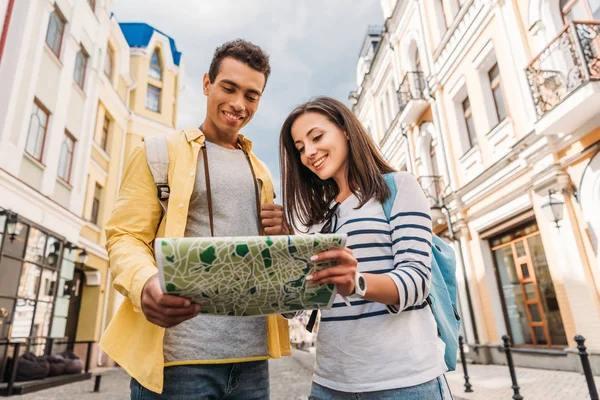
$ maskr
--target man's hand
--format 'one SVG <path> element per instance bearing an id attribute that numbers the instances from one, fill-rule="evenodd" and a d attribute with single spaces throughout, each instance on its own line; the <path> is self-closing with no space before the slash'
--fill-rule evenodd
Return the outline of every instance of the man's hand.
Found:
<path id="1" fill-rule="evenodd" d="M 152 323 L 165 328 L 169 328 L 175 326 L 184 321 L 197 316 L 200 311 L 200 305 L 191 303 L 188 299 L 182 297 L 164 294 L 161 289 L 157 273 L 150 278 L 144 287 L 141 298 L 142 310 L 147 320 Z"/>
<path id="2" fill-rule="evenodd" d="M 261 218 L 265 233 L 271 235 L 286 235 L 290 234 L 289 228 L 285 220 L 283 208 L 281 205 L 273 204 L 263 204 L 262 206 L 260 218 Z"/>

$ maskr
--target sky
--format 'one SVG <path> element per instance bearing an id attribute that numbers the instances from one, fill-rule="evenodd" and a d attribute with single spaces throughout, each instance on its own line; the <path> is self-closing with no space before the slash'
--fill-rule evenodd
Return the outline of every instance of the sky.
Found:
<path id="1" fill-rule="evenodd" d="M 119 22 L 145 22 L 173 38 L 184 59 L 185 89 L 180 93 L 178 121 L 178 128 L 200 125 L 204 119 L 207 100 L 202 92 L 202 79 L 209 66 L 215 48 L 225 42 L 237 38 L 246 39 L 262 47 L 270 56 L 272 71 L 257 112 L 242 133 L 253 141 L 253 152 L 269 166 L 273 176 L 277 194 L 280 200 L 278 141 L 281 124 L 294 107 L 318 95 L 327 95 L 342 101 L 349 106 L 348 93 L 356 88 L 356 65 L 359 53 L 368 25 L 380 25 L 384 22 L 379 0 L 246 0 L 113 0 L 113 10 Z"/>

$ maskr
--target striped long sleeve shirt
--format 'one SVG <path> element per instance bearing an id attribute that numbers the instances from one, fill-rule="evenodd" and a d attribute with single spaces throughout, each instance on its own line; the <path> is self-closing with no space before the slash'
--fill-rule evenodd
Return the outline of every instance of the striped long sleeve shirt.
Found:
<path id="1" fill-rule="evenodd" d="M 317 355 L 314 382 L 335 390 L 350 392 L 368 392 L 413 386 L 436 378 L 446 371 L 444 360 L 444 343 L 438 338 L 436 324 L 431 310 L 426 301 L 431 281 L 431 254 L 432 226 L 428 203 L 421 188 L 415 178 L 410 173 L 398 172 L 395 177 L 398 191 L 388 223 L 381 204 L 373 198 L 358 210 L 358 198 L 352 195 L 339 206 L 336 215 L 335 232 L 348 234 L 347 244 L 358 261 L 358 271 L 365 274 L 386 274 L 395 282 L 398 292 L 400 304 L 388 306 L 370 301 L 353 299 L 349 308 L 338 294 L 331 310 L 323 310 L 317 341 Z M 313 226 L 310 231 L 318 232 L 321 226 Z"/>

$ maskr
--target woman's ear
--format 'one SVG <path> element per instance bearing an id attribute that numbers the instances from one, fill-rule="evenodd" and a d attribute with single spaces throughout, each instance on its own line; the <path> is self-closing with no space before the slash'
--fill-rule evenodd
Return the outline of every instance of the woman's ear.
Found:
<path id="1" fill-rule="evenodd" d="M 347 132 L 345 131 L 343 132 L 347 140 L 349 140 L 349 136 Z"/>

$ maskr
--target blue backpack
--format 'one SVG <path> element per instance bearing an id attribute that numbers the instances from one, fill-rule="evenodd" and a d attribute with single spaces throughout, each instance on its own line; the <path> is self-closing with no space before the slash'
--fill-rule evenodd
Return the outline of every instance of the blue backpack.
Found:
<path id="1" fill-rule="evenodd" d="M 460 318 L 456 306 L 457 299 L 456 294 L 456 260 L 453 248 L 434 234 L 432 238 L 432 257 L 431 262 L 432 274 L 430 290 L 428 301 L 434 314 L 438 329 L 438 334 L 445 345 L 445 362 L 449 371 L 456 370 Z M 390 197 L 384 202 L 383 207 L 386 218 L 390 222 L 392 207 L 397 194 L 397 188 L 393 173 L 383 175 L 391 193 Z"/>

